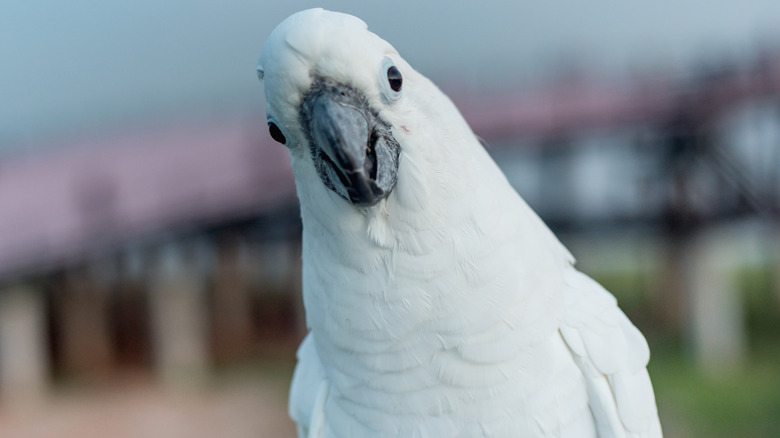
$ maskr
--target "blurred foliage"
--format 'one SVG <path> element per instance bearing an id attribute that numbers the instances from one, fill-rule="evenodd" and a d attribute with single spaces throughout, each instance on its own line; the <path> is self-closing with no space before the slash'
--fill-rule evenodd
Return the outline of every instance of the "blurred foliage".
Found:
<path id="1" fill-rule="evenodd" d="M 647 336 L 652 353 L 649 370 L 654 386 L 666 438 L 685 437 L 777 437 L 780 430 L 780 300 L 773 282 L 777 280 L 770 269 L 746 268 L 737 273 L 737 281 L 743 294 L 748 342 L 747 356 L 741 369 L 728 374 L 706 375 L 697 365 L 684 341 L 684 335 L 660 328 L 649 320 L 649 273 L 619 272 L 601 273 L 594 277 L 617 297 L 622 308 Z"/>
<path id="2" fill-rule="evenodd" d="M 610 272 L 602 272 L 590 275 L 616 297 L 622 310 L 627 313 L 630 317 L 634 314 L 645 313 L 650 304 L 650 286 L 649 288 L 650 275 L 655 275 L 655 272 L 643 271 L 614 271 Z"/>
<path id="3" fill-rule="evenodd" d="M 653 353 L 649 368 L 654 385 L 661 418 L 667 437 L 776 437 L 780 427 L 780 351 L 776 349 L 751 349 L 750 357 L 742 370 L 727 375 L 711 376 L 703 374 L 677 340 L 657 339 L 650 345 Z"/>
<path id="4" fill-rule="evenodd" d="M 765 269 L 752 269 L 743 269 L 738 275 L 738 281 L 744 294 L 747 328 L 753 350 L 761 351 L 766 350 L 771 353 L 780 356 L 780 285 L 775 286 L 775 282 L 780 282 L 780 272 L 775 272 Z M 777 370 L 780 374 L 780 366 Z"/>

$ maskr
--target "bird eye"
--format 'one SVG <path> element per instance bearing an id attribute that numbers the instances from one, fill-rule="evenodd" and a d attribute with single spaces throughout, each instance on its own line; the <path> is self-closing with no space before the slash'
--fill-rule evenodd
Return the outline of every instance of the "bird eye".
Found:
<path id="1" fill-rule="evenodd" d="M 276 141 L 282 144 L 286 144 L 286 138 L 276 124 L 272 122 L 269 122 L 268 124 L 271 137 Z"/>
<path id="2" fill-rule="evenodd" d="M 399 70 L 394 66 L 388 67 L 387 74 L 388 82 L 392 90 L 399 92 L 402 86 L 402 76 Z"/>

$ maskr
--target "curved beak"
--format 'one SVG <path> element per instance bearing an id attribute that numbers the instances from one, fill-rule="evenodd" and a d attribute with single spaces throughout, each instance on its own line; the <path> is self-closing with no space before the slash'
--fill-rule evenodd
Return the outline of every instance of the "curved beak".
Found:
<path id="1" fill-rule="evenodd" d="M 319 176 L 329 188 L 358 207 L 366 207 L 374 205 L 389 194 L 395 185 L 398 163 L 398 146 L 389 129 L 370 108 L 365 98 L 353 88 L 343 85 L 317 82 L 306 95 L 301 106 L 301 119 L 310 141 L 311 150 Z"/>

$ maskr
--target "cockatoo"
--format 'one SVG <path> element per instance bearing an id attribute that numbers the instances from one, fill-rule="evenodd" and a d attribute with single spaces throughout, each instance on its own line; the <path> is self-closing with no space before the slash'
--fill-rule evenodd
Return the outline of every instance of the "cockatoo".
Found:
<path id="1" fill-rule="evenodd" d="M 274 29 L 262 49 L 257 72 L 264 86 L 270 135 L 289 149 L 303 224 L 303 296 L 309 333 L 299 347 L 288 407 L 301 438 L 396 437 L 661 437 L 652 384 L 645 369 L 650 355 L 645 339 L 618 307 L 612 295 L 573 266 L 573 257 L 510 185 L 451 101 L 431 82 L 406 63 L 392 46 L 370 31 L 360 18 L 313 8 L 292 15 Z"/>

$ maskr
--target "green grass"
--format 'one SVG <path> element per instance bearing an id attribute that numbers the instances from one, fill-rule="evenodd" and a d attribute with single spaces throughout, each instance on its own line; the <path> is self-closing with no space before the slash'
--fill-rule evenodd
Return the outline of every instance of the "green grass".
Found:
<path id="1" fill-rule="evenodd" d="M 714 376 L 703 373 L 688 356 L 682 348 L 674 342 L 653 342 L 651 346 L 653 353 L 649 369 L 653 381 L 662 422 L 670 437 L 777 437 L 780 432 L 780 349 L 753 351 L 744 366 L 739 370 L 726 374 Z"/>

